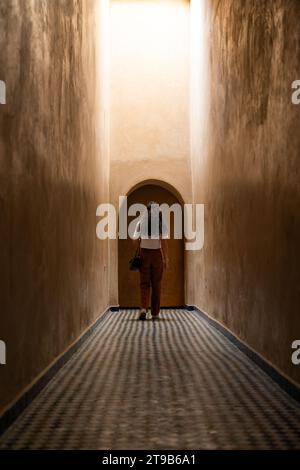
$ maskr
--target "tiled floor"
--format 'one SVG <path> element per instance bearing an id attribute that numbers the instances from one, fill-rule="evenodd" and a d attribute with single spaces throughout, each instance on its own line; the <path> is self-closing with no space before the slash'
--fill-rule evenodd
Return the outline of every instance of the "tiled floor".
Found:
<path id="1" fill-rule="evenodd" d="M 300 405 L 284 393 L 257 366 L 195 312 L 183 310 L 173 310 L 163 311 L 161 322 L 137 322 L 137 310 L 108 313 L 91 337 L 62 369 L 17 421 L 0 440 L 0 448 L 13 449 L 227 449 L 300 449 Z"/>

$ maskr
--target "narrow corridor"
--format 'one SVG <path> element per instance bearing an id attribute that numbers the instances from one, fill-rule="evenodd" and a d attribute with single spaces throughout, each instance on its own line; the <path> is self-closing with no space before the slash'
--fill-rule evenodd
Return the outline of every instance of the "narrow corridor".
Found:
<path id="1" fill-rule="evenodd" d="M 157 323 L 136 321 L 139 312 L 132 310 L 107 313 L 90 337 L 0 440 L 0 449 L 196 449 L 294 449 L 300 447 L 300 405 L 287 395 L 246 356 L 193 310 L 163 310 L 161 321 Z"/>
<path id="2" fill-rule="evenodd" d="M 99 466 L 101 454 L 155 450 L 204 452 L 215 456 L 237 454 L 220 450 L 300 450 L 300 291 L 299 287 L 300 227 L 300 0 L 0 0 L 0 235 L 1 239 L 0 306 L 0 450 L 97 450 L 80 453 L 86 468 L 89 454 L 95 455 Z M 142 321 L 151 302 L 154 321 Z M 13 455 L 26 456 L 32 452 L 0 452 L 0 457 Z M 247 464 L 249 453 L 238 453 Z"/>

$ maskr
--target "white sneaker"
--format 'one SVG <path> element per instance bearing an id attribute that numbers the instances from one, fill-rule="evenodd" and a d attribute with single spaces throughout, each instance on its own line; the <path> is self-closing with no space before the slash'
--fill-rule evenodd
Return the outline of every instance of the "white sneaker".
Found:
<path id="1" fill-rule="evenodd" d="M 146 309 L 141 309 L 140 311 L 139 320 L 142 320 L 143 321 L 147 319 L 147 313 Z"/>
<path id="2" fill-rule="evenodd" d="M 156 316 L 152 315 L 151 316 L 152 321 L 158 321 L 159 319 L 159 315 L 154 315 Z"/>

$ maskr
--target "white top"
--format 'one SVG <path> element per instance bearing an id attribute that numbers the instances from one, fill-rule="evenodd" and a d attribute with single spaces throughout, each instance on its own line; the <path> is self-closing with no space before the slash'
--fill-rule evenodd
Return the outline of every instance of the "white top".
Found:
<path id="1" fill-rule="evenodd" d="M 141 242 L 140 247 L 143 249 L 160 249 L 161 247 L 161 240 L 159 239 L 141 239 Z"/>
<path id="2" fill-rule="evenodd" d="M 143 249 L 160 249 L 161 247 L 161 238 L 168 238 L 166 227 L 162 225 L 162 236 L 156 235 L 149 237 L 147 233 L 142 233 L 144 228 L 140 227 L 143 225 L 143 221 L 139 221 L 136 226 L 134 234 L 133 239 L 137 239 L 140 238 L 141 242 L 140 247 Z"/>

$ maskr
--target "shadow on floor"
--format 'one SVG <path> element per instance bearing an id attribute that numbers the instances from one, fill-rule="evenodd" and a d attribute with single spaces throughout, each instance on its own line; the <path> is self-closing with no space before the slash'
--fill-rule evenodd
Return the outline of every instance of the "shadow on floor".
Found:
<path id="1" fill-rule="evenodd" d="M 176 319 L 170 318 L 160 318 L 159 321 L 154 322 L 150 319 L 149 319 L 142 321 L 137 317 L 138 318 L 123 319 L 122 321 L 128 322 L 132 322 L 149 323 L 159 323 L 157 324 L 164 322 L 176 322 Z"/>

